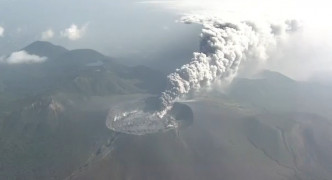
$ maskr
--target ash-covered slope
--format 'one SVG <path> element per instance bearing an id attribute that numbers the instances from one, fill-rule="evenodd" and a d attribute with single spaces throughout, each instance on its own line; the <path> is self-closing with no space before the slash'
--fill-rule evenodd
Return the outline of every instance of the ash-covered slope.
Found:
<path id="1" fill-rule="evenodd" d="M 223 94 L 214 93 L 200 98 L 196 101 L 188 103 L 194 114 L 194 122 L 188 127 L 179 131 L 174 131 L 138 136 L 119 134 L 109 143 L 101 147 L 86 164 L 73 173 L 67 179 L 83 180 L 94 179 L 100 180 L 113 179 L 187 179 L 191 179 L 258 180 L 270 179 L 275 180 L 285 179 L 290 180 L 323 180 L 332 178 L 331 163 L 332 155 L 328 153 L 331 149 L 332 127 L 330 118 L 320 111 L 307 112 L 302 106 L 297 109 L 292 108 L 286 109 L 292 101 L 299 101 L 298 93 L 309 96 L 305 101 L 319 97 L 323 108 L 329 99 L 324 99 L 325 94 L 313 96 L 312 95 L 319 92 L 328 91 L 324 85 L 318 86 L 309 82 L 297 82 L 275 72 L 263 72 L 259 79 L 236 80 L 229 88 L 242 87 L 237 93 Z M 283 98 L 273 105 L 272 98 Z M 305 105 L 313 108 L 317 103 L 310 103 Z M 285 93 L 291 90 L 295 93 Z M 262 89 L 266 90 L 262 92 L 257 90 Z"/>
<path id="2" fill-rule="evenodd" d="M 175 132 L 160 133 L 141 136 L 118 134 L 116 139 L 111 144 L 100 149 L 95 155 L 95 161 L 90 161 L 72 174 L 68 179 L 82 180 L 95 179 L 99 180 L 114 179 L 188 179 L 211 179 L 238 180 L 245 179 L 249 180 L 266 179 L 279 180 L 284 179 L 291 180 L 328 179 L 332 177 L 330 164 L 331 156 L 328 152 L 332 145 L 328 140 L 331 136 L 332 127 L 326 119 L 310 114 L 299 113 L 287 114 L 257 114 L 257 111 L 249 107 L 233 104 L 225 99 L 218 99 L 214 98 L 190 104 L 194 112 L 195 121 L 191 127 Z"/>

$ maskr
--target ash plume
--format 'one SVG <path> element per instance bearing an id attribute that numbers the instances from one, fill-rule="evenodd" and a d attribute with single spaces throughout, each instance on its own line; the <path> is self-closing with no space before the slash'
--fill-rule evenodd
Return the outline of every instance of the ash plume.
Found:
<path id="1" fill-rule="evenodd" d="M 187 16 L 179 20 L 183 23 L 190 24 L 201 24 L 203 28 L 201 33 L 200 52 L 194 52 L 190 63 L 184 65 L 172 73 L 168 75 L 168 88 L 162 94 L 160 98 L 161 104 L 161 111 L 157 113 L 162 118 L 172 106 L 174 102 L 182 96 L 192 91 L 198 90 L 202 87 L 207 86 L 217 80 L 222 79 L 232 79 L 236 74 L 242 61 L 249 59 L 264 61 L 268 58 L 268 50 L 276 46 L 281 39 L 289 33 L 297 30 L 298 28 L 296 21 L 288 21 L 278 24 L 256 23 L 247 21 L 239 22 L 226 22 L 218 18 L 211 17 L 191 16 Z"/>

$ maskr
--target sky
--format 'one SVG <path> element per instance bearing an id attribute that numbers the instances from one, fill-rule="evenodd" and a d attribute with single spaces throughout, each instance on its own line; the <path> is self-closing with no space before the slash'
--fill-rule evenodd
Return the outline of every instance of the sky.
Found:
<path id="1" fill-rule="evenodd" d="M 162 66 L 167 71 L 188 61 L 192 56 L 192 52 L 198 49 L 199 42 L 200 26 L 186 25 L 176 22 L 183 14 L 211 14 L 221 17 L 226 21 L 235 19 L 261 21 L 278 21 L 288 19 L 297 19 L 301 24 L 301 31 L 292 37 L 271 54 L 270 60 L 261 68 L 267 68 L 279 71 L 296 79 L 306 79 L 314 74 L 332 71 L 332 56 L 330 52 L 332 39 L 331 33 L 332 22 L 327 19 L 332 15 L 329 9 L 329 1 L 323 0 L 309 1 L 291 0 L 273 0 L 269 1 L 257 0 L 246 1 L 242 0 L 178 0 L 174 1 L 160 0 L 156 1 L 128 0 L 115 1 L 97 0 L 0 0 L 0 57 L 20 49 L 36 40 L 46 40 L 70 49 L 83 48 L 95 49 L 107 55 L 121 60 L 125 63 L 135 65 L 142 63 L 151 65 L 157 68 Z"/>
<path id="2" fill-rule="evenodd" d="M 200 29 L 194 30 L 190 27 L 175 22 L 178 15 L 165 10 L 153 8 L 135 1 L 124 0 L 116 2 L 103 0 L 28 0 L 0 0 L 0 54 L 4 55 L 21 48 L 37 40 L 45 40 L 65 47 L 70 49 L 83 48 L 89 48 L 97 50 L 112 57 L 128 59 L 135 59 L 131 61 L 150 61 L 161 52 L 164 53 L 171 51 L 175 54 L 182 56 L 186 50 L 187 57 L 191 57 L 191 53 L 197 46 L 197 42 Z M 187 39 L 185 46 L 182 39 Z M 179 46 L 179 50 L 176 49 L 175 46 Z"/>

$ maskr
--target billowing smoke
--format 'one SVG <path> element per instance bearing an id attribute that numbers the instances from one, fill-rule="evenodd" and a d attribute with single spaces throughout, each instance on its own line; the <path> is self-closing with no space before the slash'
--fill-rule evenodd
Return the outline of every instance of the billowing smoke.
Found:
<path id="1" fill-rule="evenodd" d="M 279 40 L 282 40 L 288 32 L 296 31 L 298 27 L 296 21 L 286 21 L 281 24 L 266 24 L 262 23 L 258 24 L 249 21 L 232 23 L 226 22 L 217 18 L 202 17 L 198 16 L 187 16 L 181 19 L 181 22 L 188 24 L 194 23 L 203 25 L 201 36 L 200 48 L 200 52 L 195 52 L 190 63 L 184 65 L 168 76 L 168 86 L 167 90 L 163 92 L 160 98 L 162 102 L 162 111 L 158 114 L 162 117 L 171 108 L 173 103 L 182 96 L 192 91 L 198 90 L 202 87 L 207 86 L 217 80 L 226 78 L 231 80 L 236 74 L 242 61 L 248 59 L 252 59 L 265 61 L 268 57 L 268 51 L 276 46 Z"/>
<path id="2" fill-rule="evenodd" d="M 168 87 L 161 95 L 158 100 L 161 108 L 150 111 L 146 111 L 143 103 L 136 103 L 128 104 L 128 107 L 122 106 L 111 110 L 107 121 L 107 125 L 111 130 L 140 135 L 179 127 L 176 119 L 172 116 L 170 112 L 175 102 L 184 95 L 210 85 L 216 80 L 225 79 L 231 80 L 238 72 L 241 62 L 248 59 L 252 60 L 265 61 L 268 57 L 269 50 L 274 48 L 280 40 L 283 40 L 289 32 L 295 31 L 298 27 L 295 21 L 287 21 L 279 24 L 254 23 L 249 21 L 243 22 L 226 22 L 216 18 L 211 18 L 196 16 L 187 16 L 181 19 L 181 22 L 188 24 L 194 23 L 203 25 L 200 46 L 200 52 L 193 53 L 193 57 L 189 63 L 182 66 L 173 73 L 168 75 Z"/>

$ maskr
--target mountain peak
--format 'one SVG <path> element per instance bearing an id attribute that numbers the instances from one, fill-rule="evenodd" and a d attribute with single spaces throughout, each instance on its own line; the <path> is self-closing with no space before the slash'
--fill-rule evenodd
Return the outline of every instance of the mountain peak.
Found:
<path id="1" fill-rule="evenodd" d="M 45 56 L 49 58 L 53 58 L 62 54 L 68 51 L 67 49 L 61 46 L 55 45 L 49 42 L 43 41 L 36 41 L 34 42 L 22 49 L 23 50 L 27 51 L 28 53 L 33 54 L 40 56 Z"/>

